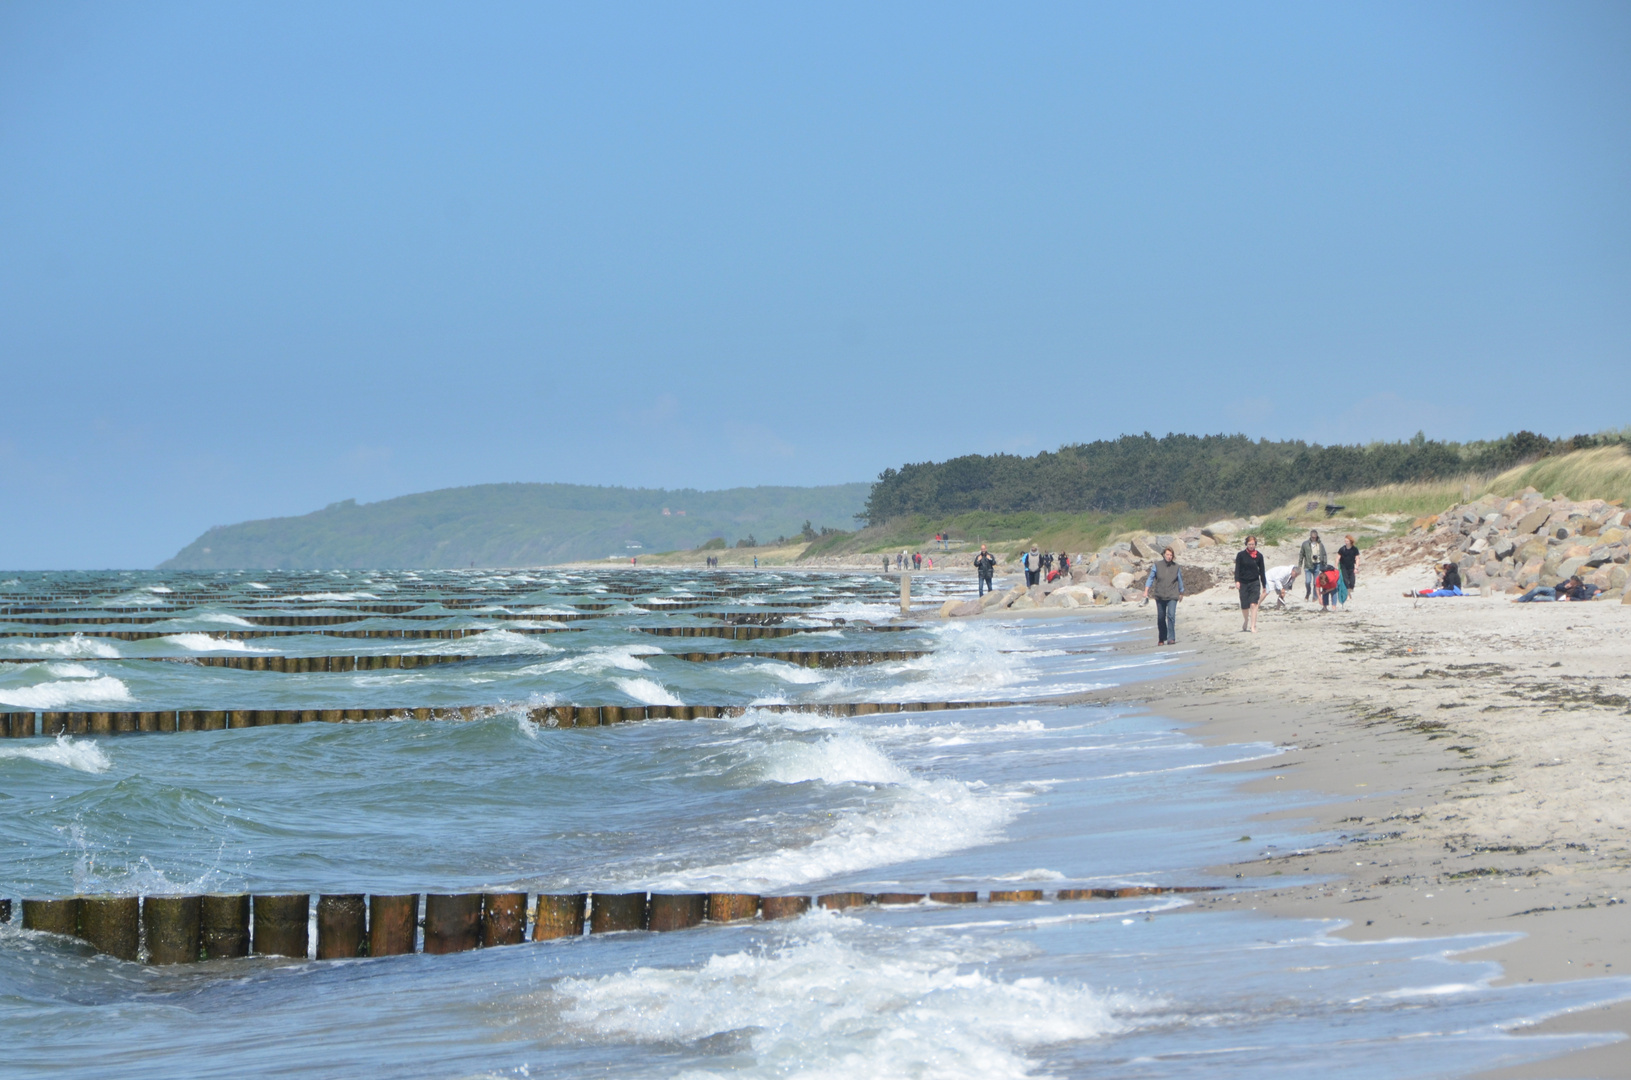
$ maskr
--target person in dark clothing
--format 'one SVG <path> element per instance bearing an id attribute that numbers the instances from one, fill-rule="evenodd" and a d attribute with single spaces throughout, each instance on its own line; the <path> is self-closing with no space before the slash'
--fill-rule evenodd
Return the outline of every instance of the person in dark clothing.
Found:
<path id="1" fill-rule="evenodd" d="M 982 544 L 979 552 L 975 558 L 974 563 L 978 578 L 979 596 L 983 597 L 986 592 L 994 590 L 992 582 L 996 560 L 994 556 L 988 551 L 987 545 Z"/>
<path id="2" fill-rule="evenodd" d="M 1445 589 L 1460 589 L 1462 585 L 1458 564 L 1446 562 L 1443 566 L 1443 573 L 1440 588 Z"/>
<path id="3" fill-rule="evenodd" d="M 1326 549 L 1316 530 L 1311 530 L 1308 539 L 1303 542 L 1300 548 L 1298 566 L 1304 572 L 1305 586 L 1305 600 L 1313 599 L 1315 592 L 1315 578 L 1328 562 Z"/>
<path id="4" fill-rule="evenodd" d="M 1355 580 L 1356 564 L 1359 552 L 1355 539 L 1351 534 L 1344 537 L 1345 544 L 1338 549 L 1338 565 L 1347 591 L 1351 593 L 1355 587 Z"/>
<path id="5" fill-rule="evenodd" d="M 1551 587 L 1537 586 L 1512 602 L 1543 602 L 1584 601 L 1592 599 L 1600 590 L 1597 586 L 1585 584 L 1580 576 L 1576 575 Z"/>
<path id="6" fill-rule="evenodd" d="M 1240 598 L 1240 606 L 1244 613 L 1243 632 L 1256 632 L 1256 623 L 1260 602 L 1267 585 L 1267 575 L 1263 556 L 1257 550 L 1255 536 L 1247 536 L 1244 550 L 1238 552 L 1235 562 L 1235 579 Z"/>
<path id="7" fill-rule="evenodd" d="M 1147 601 L 1153 594 L 1157 607 L 1158 645 L 1176 644 L 1175 632 L 1177 607 L 1183 596 L 1184 584 L 1181 570 L 1176 562 L 1174 548 L 1164 549 L 1162 560 L 1152 565 L 1144 589 L 1144 596 Z"/>

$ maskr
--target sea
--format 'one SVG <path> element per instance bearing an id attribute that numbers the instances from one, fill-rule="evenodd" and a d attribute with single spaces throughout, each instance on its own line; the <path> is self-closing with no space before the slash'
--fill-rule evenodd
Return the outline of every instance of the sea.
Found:
<path id="1" fill-rule="evenodd" d="M 980 892 L 980 904 L 877 903 L 786 919 L 577 936 L 455 953 L 332 960 L 256 957 L 160 967 L 96 954 L 81 940 L 0 924 L 0 1077 L 274 1077 L 862 1077 L 1371 1078 L 1453 1077 L 1561 1054 L 1617 1036 L 1514 1034 L 1544 1017 L 1631 995 L 1625 978 L 1494 987 L 1501 968 L 1472 951 L 1507 939 L 1495 934 L 1346 942 L 1340 920 L 1293 920 L 1256 912 L 1250 883 L 1207 867 L 1352 843 L 1361 860 L 1365 836 L 1316 832 L 1295 813 L 1318 805 L 1310 792 L 1248 793 L 1238 763 L 1272 763 L 1288 746 L 1202 741 L 1160 711 L 1161 680 L 1193 663 L 1184 649 L 1145 650 L 1152 628 L 1083 610 L 1051 619 L 959 622 L 902 617 L 893 574 L 609 568 L 517 571 L 12 573 L 0 584 L 0 711 L 399 710 L 389 719 L 106 736 L 71 734 L 0 740 L 0 898 L 226 893 L 729 892 L 788 895 Z M 208 657 L 372 656 L 465 656 L 430 666 L 297 673 L 199 664 Z M 557 728 L 549 705 L 730 706 L 719 716 Z M 1058 890 L 1135 886 L 1211 887 L 1225 902 L 1199 911 L 1190 892 L 1059 901 Z M 919 606 L 972 593 L 973 581 L 924 574 L 912 582 Z M 1078 703 L 1092 692 L 1137 680 L 1149 687 L 1150 707 Z M 862 663 L 816 668 L 769 653 L 867 651 Z M 986 903 L 991 890 L 1042 889 L 1042 902 Z M 726 637 L 733 626 L 775 627 L 778 637 Z M 905 708 L 850 715 L 855 702 Z M 455 628 L 465 637 L 392 637 Z"/>

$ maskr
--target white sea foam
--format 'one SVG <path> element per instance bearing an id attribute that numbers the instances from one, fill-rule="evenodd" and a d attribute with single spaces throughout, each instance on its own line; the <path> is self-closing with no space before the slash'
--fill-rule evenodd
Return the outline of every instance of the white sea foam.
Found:
<path id="1" fill-rule="evenodd" d="M 758 661 L 740 666 L 742 670 L 766 673 L 791 684 L 810 685 L 826 682 L 829 676 L 819 669 L 783 662 L 767 662 Z"/>
<path id="2" fill-rule="evenodd" d="M 162 640 L 175 645 L 195 651 L 229 651 L 256 654 L 271 654 L 277 651 L 273 649 L 254 647 L 243 641 L 227 638 L 216 638 L 202 632 L 193 632 L 165 636 Z"/>
<path id="3" fill-rule="evenodd" d="M 463 638 L 429 642 L 422 646 L 415 646 L 414 651 L 430 654 L 474 655 L 478 656 L 545 655 L 557 653 L 562 650 L 546 641 L 540 636 L 521 634 L 505 629 L 489 631 Z"/>
<path id="4" fill-rule="evenodd" d="M 601 977 L 561 979 L 545 998 L 568 1027 L 588 1038 L 668 1045 L 730 1033 L 742 1040 L 743 1050 L 730 1070 L 732 1076 L 817 1078 L 1020 1077 L 1031 1073 L 1027 1052 L 1047 1045 L 1098 1038 L 1125 1031 L 1133 1024 L 1127 1016 L 1150 1006 L 1130 997 L 1100 994 L 1085 986 L 1036 977 L 1004 980 L 972 965 L 994 957 L 965 939 L 919 932 L 907 942 L 880 941 L 852 918 L 817 912 L 800 920 L 790 932 L 798 937 L 777 950 L 714 955 L 698 969 L 640 968 Z M 697 1068 L 677 1075 L 695 1080 L 720 1074 Z"/>
<path id="5" fill-rule="evenodd" d="M 0 689 L 0 705 L 8 705 L 22 709 L 45 710 L 58 710 L 73 705 L 85 705 L 130 702 L 132 698 L 125 683 L 111 676 L 100 676 L 93 678 L 80 678 L 36 684 L 31 686 Z"/>
<path id="6" fill-rule="evenodd" d="M 816 742 L 781 741 L 765 748 L 758 772 L 765 781 L 790 784 L 817 780 L 828 783 L 906 784 L 912 779 L 909 774 L 866 740 L 853 733 L 829 736 Z"/>
<path id="7" fill-rule="evenodd" d="M 532 665 L 522 670 L 521 674 L 545 674 L 555 672 L 568 672 L 578 674 L 597 674 L 614 670 L 629 671 L 650 671 L 650 666 L 641 657 L 663 654 L 663 650 L 654 646 L 643 645 L 595 646 L 583 653 L 542 664 Z"/>
<path id="8" fill-rule="evenodd" d="M 76 741 L 65 735 L 59 735 L 54 742 L 43 745 L 7 746 L 0 745 L 0 760 L 11 759 L 24 759 L 59 765 L 74 770 L 89 773 L 104 773 L 111 765 L 111 760 L 96 741 Z"/>
<path id="9" fill-rule="evenodd" d="M 48 663 L 43 666 L 46 673 L 56 678 L 97 678 L 101 673 L 94 668 L 82 663 Z"/>
<path id="10" fill-rule="evenodd" d="M 999 840 L 1005 827 L 1020 813 L 1029 792 L 1001 793 L 977 783 L 915 777 L 865 739 L 847 730 L 817 741 L 775 739 L 749 745 L 755 760 L 749 771 L 764 783 L 868 784 L 881 789 L 864 807 L 840 813 L 816 840 L 739 860 L 680 872 L 653 884 L 663 888 L 741 888 L 760 891 L 807 883 L 878 866 L 933 857 Z"/>
<path id="11" fill-rule="evenodd" d="M 251 627 L 255 624 L 239 616 L 223 612 L 201 612 L 188 614 L 188 618 L 194 621 L 242 627 Z"/>
<path id="12" fill-rule="evenodd" d="M 1 646 L 5 652 L 30 656 L 42 656 L 72 658 L 116 659 L 122 655 L 117 648 L 105 639 L 87 638 L 79 633 L 68 638 L 50 639 L 16 639 Z"/>
<path id="13" fill-rule="evenodd" d="M 615 678 L 611 681 L 623 692 L 645 704 L 654 705 L 680 706 L 684 704 L 678 697 L 663 686 L 653 680 L 645 678 Z"/>

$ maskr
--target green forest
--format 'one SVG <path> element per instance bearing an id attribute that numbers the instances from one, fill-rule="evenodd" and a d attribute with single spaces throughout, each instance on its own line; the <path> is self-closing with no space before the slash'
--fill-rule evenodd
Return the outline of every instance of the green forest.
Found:
<path id="1" fill-rule="evenodd" d="M 971 512 L 1110 513 L 1180 504 L 1200 513 L 1262 514 L 1305 492 L 1335 491 L 1497 472 L 1548 455 L 1624 441 L 1623 433 L 1552 439 L 1523 430 L 1492 441 L 1459 443 L 1430 440 L 1419 434 L 1409 441 L 1325 446 L 1297 441 L 1253 440 L 1243 435 L 1135 435 L 1066 446 L 1028 458 L 1009 454 L 975 455 L 884 470 L 872 487 L 860 518 L 873 525 L 914 514 L 938 519 Z"/>
<path id="2" fill-rule="evenodd" d="M 511 483 L 444 489 L 365 504 L 347 500 L 306 515 L 245 522 L 210 529 L 160 567 L 193 569 L 430 568 L 531 566 L 695 548 L 716 537 L 729 544 L 754 535 L 761 541 L 800 534 L 804 528 L 850 524 L 862 504 L 868 485 L 861 483 L 815 487 L 747 487 L 711 491 L 618 488 L 563 484 Z"/>

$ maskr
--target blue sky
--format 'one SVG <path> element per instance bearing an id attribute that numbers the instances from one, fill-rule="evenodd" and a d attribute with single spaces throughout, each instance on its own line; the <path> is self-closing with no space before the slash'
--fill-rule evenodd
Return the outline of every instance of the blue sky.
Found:
<path id="1" fill-rule="evenodd" d="M 459 484 L 515 480 L 696 487 L 867 480 L 887 466 L 972 452 L 1035 451 L 1132 431 L 1233 432 L 1331 442 L 1406 437 L 1481 438 L 1523 427 L 1559 435 L 1631 424 L 1631 5 L 1573 3 L 1035 5 L 0 4 L 0 567 L 151 566 L 212 525 Z"/>

